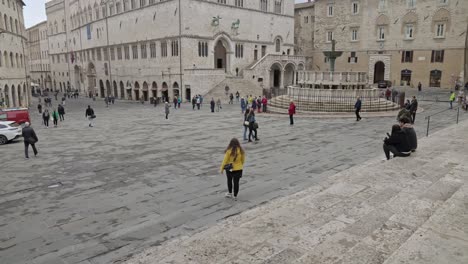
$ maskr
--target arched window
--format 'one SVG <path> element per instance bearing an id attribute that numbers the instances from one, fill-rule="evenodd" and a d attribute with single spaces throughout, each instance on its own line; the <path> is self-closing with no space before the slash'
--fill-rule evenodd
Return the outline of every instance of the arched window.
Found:
<path id="1" fill-rule="evenodd" d="M 7 15 L 5 13 L 4 18 L 5 30 L 8 31 L 9 30 L 8 21 Z"/>
<path id="2" fill-rule="evenodd" d="M 3 65 L 2 60 L 3 62 L 3 57 L 1 51 L 0 52 L 0 67 L 4 66 Z"/>
<path id="3" fill-rule="evenodd" d="M 5 67 L 9 67 L 8 60 L 8 55 L 6 51 L 4 51 L 4 56 L 3 54 L 4 58 L 4 63 Z"/>
<path id="4" fill-rule="evenodd" d="M 16 52 L 15 58 L 16 62 L 16 67 L 19 68 L 20 66 L 19 60 L 19 56 Z"/>
<path id="5" fill-rule="evenodd" d="M 56 20 L 54 23 L 54 30 L 57 34 L 59 32 L 58 29 L 58 24 Z"/>
<path id="6" fill-rule="evenodd" d="M 66 26 L 65 19 L 62 19 L 62 29 L 64 33 L 66 30 Z"/>
<path id="7" fill-rule="evenodd" d="M 14 53 L 10 52 L 10 65 L 13 69 L 14 65 L 14 59 L 13 54 Z"/>
<path id="8" fill-rule="evenodd" d="M 19 33 L 18 22 L 15 18 L 15 33 Z"/>
<path id="9" fill-rule="evenodd" d="M 4 26 L 3 17 L 0 11 L 0 29 L 4 29 Z"/>
<path id="10" fill-rule="evenodd" d="M 53 34 L 53 27 L 52 23 L 49 23 L 49 33 L 50 35 Z"/>
<path id="11" fill-rule="evenodd" d="M 12 17 L 9 18 L 10 22 L 10 31 L 13 32 L 14 32 L 14 25 Z"/>
<path id="12" fill-rule="evenodd" d="M 91 5 L 88 5 L 88 11 L 89 21 L 91 22 L 93 19 L 92 14 L 92 10 Z"/>
<path id="13" fill-rule="evenodd" d="M 275 42 L 275 50 L 276 52 L 280 52 L 281 50 L 281 41 L 278 37 Z"/>
<path id="14" fill-rule="evenodd" d="M 95 18 L 96 20 L 100 19 L 100 15 L 99 8 L 96 2 L 94 5 L 95 14 Z"/>

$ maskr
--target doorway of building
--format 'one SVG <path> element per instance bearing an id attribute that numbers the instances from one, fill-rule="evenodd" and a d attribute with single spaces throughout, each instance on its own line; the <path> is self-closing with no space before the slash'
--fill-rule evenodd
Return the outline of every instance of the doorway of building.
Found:
<path id="1" fill-rule="evenodd" d="M 226 67 L 226 55 L 227 53 L 226 48 L 221 40 L 219 40 L 216 45 L 215 48 L 215 68 L 220 69 L 225 69 Z"/>
<path id="2" fill-rule="evenodd" d="M 433 70 L 431 71 L 430 72 L 430 77 L 429 86 L 432 87 L 441 87 L 441 80 L 442 72 L 439 70 Z"/>
<path id="3" fill-rule="evenodd" d="M 411 85 L 411 79 L 412 71 L 407 69 L 405 69 L 401 71 L 401 81 L 400 85 L 402 86 Z"/>
<path id="4" fill-rule="evenodd" d="M 256 48 L 254 51 L 254 59 L 255 61 L 258 60 L 258 51 Z"/>
<path id="5" fill-rule="evenodd" d="M 185 91 L 186 96 L 186 100 L 190 102 L 191 100 L 191 89 L 189 85 L 186 85 L 186 93 Z"/>
<path id="6" fill-rule="evenodd" d="M 105 97 L 105 89 L 104 84 L 102 80 L 99 81 L 100 87 L 100 97 L 103 98 Z"/>
<path id="7" fill-rule="evenodd" d="M 383 81 L 385 77 L 385 64 L 381 61 L 377 61 L 374 68 L 374 83 L 378 83 L 379 81 Z"/>

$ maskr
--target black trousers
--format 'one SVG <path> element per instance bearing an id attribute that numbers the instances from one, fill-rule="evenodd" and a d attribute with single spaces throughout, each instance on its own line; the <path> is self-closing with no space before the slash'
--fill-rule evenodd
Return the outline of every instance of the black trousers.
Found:
<path id="1" fill-rule="evenodd" d="M 267 105 L 262 105 L 263 109 L 264 114 L 267 110 Z"/>
<path id="2" fill-rule="evenodd" d="M 64 114 L 59 114 L 60 121 L 64 121 Z"/>
<path id="3" fill-rule="evenodd" d="M 227 178 L 228 192 L 231 193 L 234 186 L 234 197 L 237 197 L 237 195 L 239 191 L 239 183 L 240 179 L 242 176 L 242 170 L 238 170 L 240 171 L 235 171 L 229 172 L 231 171 L 226 171 Z"/>
<path id="4" fill-rule="evenodd" d="M 53 117 L 53 122 L 54 126 L 57 126 L 58 123 L 58 119 L 54 118 Z"/>
<path id="5" fill-rule="evenodd" d="M 24 140 L 25 150 L 25 157 L 28 158 L 29 158 L 28 152 L 29 146 L 30 144 L 31 146 L 35 155 L 37 155 L 38 152 L 35 146 L 35 144 L 31 144 L 29 142 L 25 141 Z"/>
<path id="6" fill-rule="evenodd" d="M 170 114 L 166 113 L 166 119 L 168 119 L 168 115 Z"/>
<path id="7" fill-rule="evenodd" d="M 43 120 L 44 122 L 44 124 L 47 128 L 49 125 L 49 118 L 46 119 L 45 117 Z"/>
<path id="8" fill-rule="evenodd" d="M 294 124 L 294 120 L 293 115 L 289 115 L 290 119 L 290 125 L 293 125 Z"/>
<path id="9" fill-rule="evenodd" d="M 360 112 L 361 109 L 357 109 L 355 110 L 356 118 L 357 121 L 361 119 Z"/>
<path id="10" fill-rule="evenodd" d="M 252 138 L 257 139 L 258 139 L 257 136 L 257 129 L 252 126 L 254 125 L 249 125 L 249 141 L 251 141 L 252 135 L 253 133 L 251 132 L 255 132 L 254 135 L 254 137 Z"/>
<path id="11" fill-rule="evenodd" d="M 396 147 L 392 145 L 383 144 L 383 149 L 387 159 L 388 161 L 390 158 L 390 152 L 394 154 L 395 157 L 406 157 L 410 156 L 410 154 L 406 154 L 402 153 L 396 149 Z"/>
<path id="12" fill-rule="evenodd" d="M 412 112 L 414 113 L 411 113 L 412 117 L 412 122 L 414 125 L 416 114 L 416 112 Z"/>

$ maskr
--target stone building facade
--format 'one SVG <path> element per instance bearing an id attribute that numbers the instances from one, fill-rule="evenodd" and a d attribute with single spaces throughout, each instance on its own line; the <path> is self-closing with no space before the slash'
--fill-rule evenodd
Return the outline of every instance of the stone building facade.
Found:
<path id="1" fill-rule="evenodd" d="M 375 83 L 381 80 L 387 80 L 397 85 L 417 85 L 419 81 L 424 86 L 451 88 L 457 83 L 461 84 L 467 81 L 467 65 L 468 51 L 467 41 L 468 19 L 468 1 L 446 0 L 345 0 L 341 1 L 333 0 L 315 0 L 314 5 L 314 33 L 313 70 L 329 70 L 329 59 L 322 52 L 331 50 L 331 40 L 336 40 L 336 50 L 344 52 L 336 61 L 336 71 L 364 71 L 368 72 L 370 83 Z"/>
<path id="2" fill-rule="evenodd" d="M 206 94 L 215 89 L 229 87 L 229 80 L 244 79 L 254 90 L 269 87 L 284 87 L 292 83 L 297 69 L 303 69 L 305 58 L 294 56 L 294 0 L 110 0 L 106 1 L 86 0 L 52 0 L 46 4 L 50 56 L 53 88 L 58 90 L 77 89 L 87 94 L 92 93 L 101 97 L 113 95 L 119 98 L 137 100 L 143 97 L 145 101 L 152 97 L 168 97 L 179 96 L 187 100 L 195 94 Z M 235 87 L 230 92 L 243 88 Z"/>
<path id="3" fill-rule="evenodd" d="M 295 46 L 294 50 L 296 55 L 300 55 L 308 57 L 307 64 L 307 68 L 312 69 L 313 65 L 313 59 L 314 45 L 315 41 L 314 36 L 315 27 L 314 29 L 315 10 L 314 3 L 309 0 L 309 2 L 301 3 L 295 5 L 295 35 L 294 40 Z"/>
<path id="4" fill-rule="evenodd" d="M 47 22 L 45 21 L 26 29 L 28 40 L 27 44 L 29 57 L 29 70 L 31 82 L 34 87 L 32 88 L 41 89 L 52 89 L 52 80 L 51 75 L 49 58 L 48 37 L 48 29 Z"/>
<path id="5" fill-rule="evenodd" d="M 26 48 L 26 35 L 23 16 L 23 9 L 24 3 L 19 0 L 2 0 L 0 3 L 0 88 L 0 101 L 4 107 L 28 107 L 30 99 L 30 86 L 27 79 L 27 56 L 25 52 Z"/>

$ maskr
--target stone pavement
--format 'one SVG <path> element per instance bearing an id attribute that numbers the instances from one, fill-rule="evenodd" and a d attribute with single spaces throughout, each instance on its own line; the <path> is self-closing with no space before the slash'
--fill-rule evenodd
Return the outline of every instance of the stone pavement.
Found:
<path id="1" fill-rule="evenodd" d="M 253 144 L 244 144 L 247 154 L 246 172 L 242 180 L 239 201 L 235 202 L 224 199 L 225 179 L 218 171 L 225 147 L 232 137 L 242 138 L 242 119 L 238 105 L 224 107 L 220 113 L 210 113 L 205 105 L 201 111 L 192 111 L 191 106 L 184 103 L 182 109 L 172 110 L 168 121 L 164 119 L 163 108 L 121 101 L 106 110 L 103 101 L 67 100 L 65 122 L 60 123 L 58 128 L 46 129 L 40 125 L 37 113 L 33 114 L 33 125 L 39 137 L 39 157 L 23 160 L 23 143 L 19 142 L 0 146 L 2 164 L 0 166 L 0 264 L 110 263 L 127 259 L 135 253 L 177 237 L 198 232 L 200 228 L 210 227 L 223 219 L 284 196 L 290 195 L 326 180 L 330 176 L 378 156 L 382 158 L 381 139 L 395 121 L 394 117 L 378 118 L 365 118 L 357 124 L 353 118 L 335 119 L 296 118 L 296 125 L 290 128 L 287 116 L 258 115 L 260 141 Z M 446 104 L 421 104 L 426 111 L 417 117 L 416 128 L 420 136 L 425 132 L 424 116 L 441 110 Z M 96 127 L 88 128 L 84 113 L 87 104 L 92 104 L 97 114 Z M 430 119 L 435 131 L 454 123 L 452 112 L 439 121 Z M 468 114 L 463 113 L 462 118 L 468 120 Z"/>
<path id="2" fill-rule="evenodd" d="M 415 264 L 457 264 L 468 263 L 468 183 L 467 142 L 468 121 L 462 124 L 445 129 L 421 141 L 418 151 L 409 158 L 398 158 L 387 161 L 375 159 L 336 174 L 307 189 L 229 218 L 213 227 L 191 236 L 182 237 L 146 251 L 125 263 L 130 264 L 170 263 L 175 264 L 220 264 L 224 263 L 273 264 L 351 264 L 377 263 L 394 264 L 410 263 Z"/>

